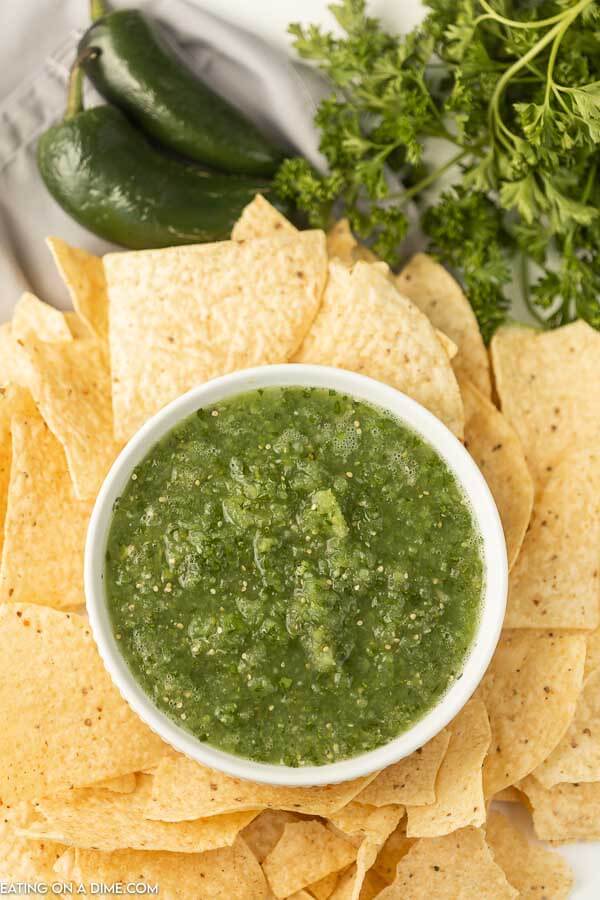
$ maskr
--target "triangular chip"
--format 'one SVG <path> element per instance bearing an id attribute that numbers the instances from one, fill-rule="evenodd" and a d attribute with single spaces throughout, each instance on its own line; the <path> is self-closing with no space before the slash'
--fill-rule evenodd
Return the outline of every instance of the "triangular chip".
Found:
<path id="1" fill-rule="evenodd" d="M 308 231 L 288 238 L 272 237 L 241 243 L 233 241 L 216 244 L 107 255 L 104 260 L 110 300 L 110 334 L 115 432 L 120 439 L 128 439 L 152 414 L 183 392 L 218 375 L 253 366 L 288 361 L 300 345 L 318 309 L 326 278 L 325 235 L 319 231 Z"/>
<path id="2" fill-rule="evenodd" d="M 559 784 L 548 790 L 532 776 L 519 783 L 519 789 L 524 792 L 531 806 L 535 834 L 542 840 L 551 840 L 560 842 L 583 841 L 600 841 L 600 781 L 588 783 Z"/>
<path id="3" fill-rule="evenodd" d="M 177 821 L 237 811 L 266 808 L 281 809 L 314 815 L 326 816 L 348 804 L 374 776 L 369 776 L 338 784 L 304 788 L 292 788 L 273 786 L 237 779 L 220 772 L 205 767 L 183 756 L 162 759 L 155 774 L 151 800 L 146 811 L 147 817 L 168 821 Z"/>
<path id="4" fill-rule="evenodd" d="M 415 843 L 416 839 L 406 837 L 406 824 L 404 820 L 389 836 L 379 853 L 373 868 L 386 884 L 391 884 L 395 880 L 397 865 L 402 858 Z"/>
<path id="5" fill-rule="evenodd" d="M 63 313 L 40 300 L 31 293 L 24 293 L 15 306 L 12 319 L 12 334 L 15 340 L 21 340 L 32 334 L 36 336 L 43 341 L 54 342 L 69 341 L 73 339 L 70 329 Z"/>
<path id="6" fill-rule="evenodd" d="M 382 806 L 393 804 L 415 805 L 433 803 L 435 799 L 435 786 L 437 774 L 447 749 L 451 734 L 448 729 L 444 729 L 421 748 L 398 762 L 385 768 L 375 778 L 355 799 L 360 803 Z"/>
<path id="7" fill-rule="evenodd" d="M 23 836 L 35 839 L 57 841 L 70 846 L 110 851 L 126 848 L 146 850 L 168 850 L 174 852 L 198 853 L 232 845 L 240 831 L 256 813 L 252 812 L 235 813 L 187 822 L 167 823 L 148 820 L 143 815 L 151 790 L 152 776 L 138 775 L 136 789 L 130 793 L 122 793 L 95 787 L 76 789 L 55 794 L 35 803 L 31 819 L 22 832 Z"/>
<path id="8" fill-rule="evenodd" d="M 488 750 L 491 736 L 488 718 L 483 701 L 477 696 L 471 699 L 451 723 L 452 730 L 449 746 L 437 776 L 436 787 L 436 798 L 433 804 L 407 807 L 407 837 L 438 837 L 469 825 L 480 826 L 485 822 L 486 814 L 482 778 L 483 761 Z"/>
<path id="9" fill-rule="evenodd" d="M 308 885 L 309 897 L 318 900 L 329 900 L 339 881 L 343 874 L 343 872 L 333 872 L 321 879 Z"/>
<path id="10" fill-rule="evenodd" d="M 487 900 L 509 900 L 518 896 L 518 892 L 510 886 L 502 870 L 495 861 L 481 829 L 466 828 L 443 837 L 419 840 L 399 862 L 395 881 L 378 895 L 379 900 L 401 900 L 427 898 L 438 900 L 473 900 L 478 897 Z"/>
<path id="11" fill-rule="evenodd" d="M 492 733 L 490 749 L 484 764 L 484 792 L 488 797 L 523 778 L 536 768 L 552 751 L 560 741 L 573 717 L 582 683 L 585 654 L 585 638 L 578 635 L 529 631 L 508 631 L 503 634 L 495 655 L 482 683 L 482 693 L 489 716 Z"/>
<path id="12" fill-rule="evenodd" d="M 12 443 L 12 459 L 4 535 L 4 545 L 0 570 L 0 601 L 39 603 L 61 609 L 76 608 L 84 602 L 83 583 L 83 559 L 86 531 L 92 504 L 75 498 L 63 448 L 49 429 L 27 391 L 19 389 L 13 395 L 13 411 L 11 419 Z"/>
<path id="13" fill-rule="evenodd" d="M 31 337 L 22 343 L 30 368 L 27 384 L 47 424 L 63 446 L 76 495 L 82 499 L 95 496 L 118 450 L 113 434 L 110 375 L 106 350 L 95 338 L 81 339 L 60 343 L 47 343 Z"/>
<path id="14" fill-rule="evenodd" d="M 334 257 L 348 267 L 352 267 L 357 261 L 378 262 L 378 257 L 369 248 L 357 241 L 351 230 L 347 219 L 343 218 L 330 228 L 327 234 L 327 249 L 330 257 Z"/>
<path id="15" fill-rule="evenodd" d="M 519 557 L 510 575 L 508 604 L 505 626 L 511 628 L 538 628 L 595 629 L 599 623 L 600 579 L 600 449 L 589 451 L 582 449 L 568 454 L 554 468 L 536 502 L 530 527 L 525 537 Z"/>
<path id="16" fill-rule="evenodd" d="M 0 708 L 3 712 L 0 733 L 0 801 L 5 804 L 24 799 L 34 799 L 54 792 L 155 764 L 167 749 L 166 745 L 135 716 L 112 683 L 98 654 L 86 618 L 35 605 L 5 604 L 0 609 Z"/>
<path id="17" fill-rule="evenodd" d="M 491 352 L 496 385 L 503 412 L 519 435 L 537 489 L 543 485 L 555 465 L 569 448 L 597 447 L 600 442 L 600 397 L 598 391 L 600 380 L 600 332 L 580 320 L 559 329 L 542 332 L 529 328 L 514 326 L 501 328 L 492 339 Z"/>
<path id="18" fill-rule="evenodd" d="M 396 282 L 399 291 L 410 299 L 430 320 L 434 326 L 446 334 L 458 347 L 458 354 L 454 362 L 455 369 L 459 375 L 467 377 L 485 397 L 492 395 L 488 357 L 473 310 L 459 285 L 446 269 L 425 253 L 417 253 L 408 263 L 397 277 Z"/>
<path id="19" fill-rule="evenodd" d="M 509 423 L 491 402 L 473 385 L 466 378 L 459 378 L 465 413 L 465 445 L 480 469 L 491 491 L 498 508 L 506 539 L 509 568 L 516 562 L 531 515 L 534 491 L 533 484 L 519 439 Z"/>
<path id="20" fill-rule="evenodd" d="M 323 824 L 314 819 L 286 824 L 281 838 L 263 862 L 262 866 L 270 887 L 277 898 L 285 898 L 299 890 L 333 872 L 337 872 L 352 863 L 357 855 L 353 844 L 334 834 Z"/>
<path id="21" fill-rule="evenodd" d="M 242 836 L 260 863 L 269 854 L 281 837 L 286 824 L 300 820 L 299 816 L 289 811 L 272 809 L 265 809 L 244 828 Z"/>
<path id="22" fill-rule="evenodd" d="M 245 241 L 272 236 L 277 233 L 282 234 L 294 234 L 298 231 L 291 222 L 259 193 L 254 198 L 244 209 L 240 217 L 234 226 L 231 235 L 231 239 L 237 241 Z"/>
<path id="23" fill-rule="evenodd" d="M 46 893 L 50 895 L 50 885 L 59 881 L 55 866 L 67 848 L 58 843 L 27 839 L 19 835 L 17 829 L 26 823 L 29 813 L 27 804 L 20 804 L 14 808 L 3 807 L 0 816 L 0 890 L 4 887 L 10 885 L 16 896 L 18 882 L 47 885 L 48 889 Z"/>
<path id="24" fill-rule="evenodd" d="M 74 309 L 91 333 L 106 341 L 108 334 L 108 300 L 105 277 L 102 259 L 82 249 L 74 247 L 59 238 L 48 238 L 47 243 L 60 274 L 68 290 Z"/>
<path id="25" fill-rule="evenodd" d="M 335 366 L 370 376 L 401 390 L 426 407 L 461 438 L 463 433 L 463 410 L 459 389 L 449 360 L 429 320 L 408 300 L 400 295 L 377 264 L 357 263 L 351 271 L 335 261 L 330 264 L 329 279 L 320 311 L 294 361 Z"/>
<path id="26" fill-rule="evenodd" d="M 533 775 L 547 788 L 563 782 L 589 782 L 600 781 L 600 668 L 586 676 L 582 692 L 578 699 L 575 714 L 565 734 L 547 759 L 533 771 Z"/>
<path id="27" fill-rule="evenodd" d="M 270 900 L 270 893 L 260 865 L 242 839 L 238 837 L 234 845 L 200 854 L 192 854 L 155 851 L 123 850 L 108 853 L 92 850 L 67 851 L 67 855 L 60 862 L 62 876 L 84 884 L 89 893 L 94 891 L 91 883 L 106 885 L 139 883 L 157 886 L 160 900 L 243 900 Z"/>

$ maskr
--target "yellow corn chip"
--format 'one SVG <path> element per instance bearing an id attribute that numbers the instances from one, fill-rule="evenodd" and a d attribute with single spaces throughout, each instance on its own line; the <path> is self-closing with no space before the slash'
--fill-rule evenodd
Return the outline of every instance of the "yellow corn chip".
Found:
<path id="1" fill-rule="evenodd" d="M 356 262 L 361 261 L 370 263 L 377 262 L 378 258 L 370 249 L 356 240 L 351 230 L 347 219 L 343 218 L 333 225 L 327 233 L 327 249 L 329 257 L 335 257 L 348 267 L 352 267 Z"/>
<path id="2" fill-rule="evenodd" d="M 84 602 L 83 583 L 83 556 L 86 530 L 93 503 L 75 499 L 63 448 L 46 425 L 27 391 L 19 389 L 13 393 L 12 436 L 12 461 L 5 522 L 4 545 L 0 570 L 0 601 L 36 603 L 61 609 L 76 608 Z"/>
<path id="3" fill-rule="evenodd" d="M 574 717 L 561 740 L 546 760 L 534 770 L 533 774 L 541 784 L 548 788 L 563 782 L 589 782 L 600 781 L 600 668 L 586 676 L 582 692 L 578 699 Z"/>
<path id="4" fill-rule="evenodd" d="M 305 788 L 288 788 L 255 783 L 234 778 L 203 766 L 183 756 L 162 759 L 155 774 L 152 795 L 145 814 L 148 818 L 169 821 L 200 818 L 227 812 L 267 808 L 279 809 L 314 815 L 327 816 L 349 803 L 374 776 L 368 776 L 339 784 Z"/>
<path id="5" fill-rule="evenodd" d="M 59 272 L 68 290 L 74 309 L 91 333 L 103 340 L 108 338 L 108 299 L 103 264 L 100 258 L 82 249 L 71 246 L 60 238 L 48 238 L 47 243 Z"/>
<path id="6" fill-rule="evenodd" d="M 563 842 L 580 841 L 600 841 L 600 782 L 568 784 L 559 784 L 549 789 L 545 788 L 533 777 L 529 777 L 519 784 L 519 789 L 523 791 L 531 805 L 534 828 L 539 839 Z"/>
<path id="7" fill-rule="evenodd" d="M 437 774 L 449 744 L 451 732 L 446 728 L 425 745 L 404 759 L 386 768 L 364 789 L 356 797 L 357 802 L 377 806 L 384 806 L 390 804 L 417 805 L 435 802 L 435 786 Z"/>
<path id="8" fill-rule="evenodd" d="M 595 629 L 599 621 L 600 579 L 600 451 L 587 451 L 583 449 L 569 453 L 555 467 L 535 505 L 530 528 L 524 540 L 522 550 L 510 576 L 509 597 L 505 626 L 511 628 L 572 628 Z"/>
<path id="9" fill-rule="evenodd" d="M 395 280 L 398 290 L 407 297 L 428 317 L 434 326 L 446 334 L 458 346 L 458 354 L 454 362 L 456 373 L 465 377 L 486 397 L 491 396 L 491 384 L 488 357 L 473 310 L 459 285 L 446 269 L 425 253 L 417 253 L 408 263 Z"/>
<path id="10" fill-rule="evenodd" d="M 36 839 L 60 841 L 64 845 L 109 851 L 125 848 L 197 853 L 232 845 L 240 830 L 248 824 L 255 812 L 236 813 L 188 822 L 166 823 L 148 820 L 143 817 L 144 809 L 150 796 L 152 776 L 138 775 L 136 789 L 130 793 L 119 793 L 101 788 L 82 788 L 55 794 L 37 802 L 34 807 L 35 817 L 22 832 L 23 836 Z"/>
<path id="11" fill-rule="evenodd" d="M 466 379 L 459 378 L 465 413 L 465 445 L 485 477 L 497 505 L 506 539 L 509 568 L 516 562 L 531 515 L 534 489 L 519 439 L 504 417 L 488 399 Z"/>
<path id="12" fill-rule="evenodd" d="M 359 896 L 361 900 L 373 900 L 385 888 L 387 883 L 385 881 L 372 867 L 371 869 L 367 871 L 364 878 Z"/>
<path id="13" fill-rule="evenodd" d="M 390 835 L 381 849 L 374 864 L 373 868 L 386 884 L 390 884 L 395 880 L 397 865 L 402 858 L 415 843 L 415 839 L 406 837 L 406 823 L 402 822 Z"/>
<path id="14" fill-rule="evenodd" d="M 310 893 L 310 896 L 316 898 L 316 900 L 328 900 L 331 896 L 336 887 L 339 880 L 342 875 L 343 871 L 342 869 L 341 872 L 333 872 L 321 879 L 309 885 L 307 889 Z"/>
<path id="15" fill-rule="evenodd" d="M 73 337 L 63 313 L 40 300 L 31 293 L 24 293 L 20 298 L 15 307 L 12 320 L 12 336 L 17 341 L 25 339 L 28 335 L 33 334 L 42 341 L 53 342 L 72 341 Z"/>
<path id="16" fill-rule="evenodd" d="M 294 361 L 331 365 L 368 375 L 401 390 L 425 406 L 459 436 L 463 434 L 463 412 L 460 394 L 449 360 L 429 321 L 412 303 L 401 296 L 378 266 L 360 262 L 350 271 L 335 261 L 330 264 L 329 280 L 319 314 Z"/>
<path id="17" fill-rule="evenodd" d="M 319 231 L 308 231 L 288 238 L 272 237 L 243 243 L 225 242 L 217 244 L 107 255 L 104 260 L 110 300 L 110 334 L 115 432 L 120 439 L 128 439 L 146 419 L 183 392 L 215 376 L 256 365 L 286 362 L 299 347 L 318 309 L 326 278 L 325 236 Z"/>
<path id="18" fill-rule="evenodd" d="M 81 499 L 95 496 L 106 473 L 117 453 L 118 446 L 113 439 L 110 378 L 106 353 L 100 342 L 93 338 L 53 344 L 30 337 L 22 346 L 32 371 L 27 383 L 46 422 L 64 448 L 76 495 Z"/>
<path id="19" fill-rule="evenodd" d="M 573 881 L 572 875 L 568 864 L 561 856 L 528 839 L 524 833 L 499 812 L 491 812 L 486 827 L 486 840 L 492 851 L 496 862 L 503 870 L 509 882 L 519 893 L 520 900 L 538 900 L 545 897 L 551 900 L 568 900 Z"/>
<path id="20" fill-rule="evenodd" d="M 242 900 L 269 900 L 270 894 L 260 866 L 242 839 L 238 837 L 234 845 L 200 854 L 192 854 L 157 851 L 122 850 L 109 853 L 92 850 L 67 851 L 67 858 L 61 861 L 62 871 L 75 881 L 82 882 L 91 891 L 90 883 L 110 885 L 123 883 L 123 887 L 133 881 L 159 887 L 159 900 Z"/>
<path id="21" fill-rule="evenodd" d="M 0 732 L 0 799 L 4 804 L 36 797 L 131 771 L 157 762 L 166 747 L 132 712 L 113 685 L 96 650 L 87 621 L 82 617 L 35 605 L 7 604 L 0 606 L 0 705 L 3 720 Z"/>
<path id="22" fill-rule="evenodd" d="M 333 900 L 359 900 L 367 872 L 374 864 L 378 854 L 390 834 L 395 830 L 405 811 L 402 806 L 368 807 L 354 802 L 330 818 L 335 827 L 351 836 L 361 839 L 355 864 L 340 880 L 331 896 Z"/>
<path id="23" fill-rule="evenodd" d="M 582 682 L 585 653 L 585 638 L 577 635 L 524 631 L 509 631 L 504 633 L 492 662 L 482 683 L 482 693 L 489 716 L 492 733 L 490 749 L 484 764 L 484 793 L 488 797 L 513 784 L 533 771 L 554 749 L 566 731 L 574 714 Z"/>
<path id="24" fill-rule="evenodd" d="M 48 886 L 59 880 L 54 867 L 66 849 L 63 845 L 36 840 L 29 840 L 19 835 L 17 829 L 26 824 L 29 814 L 27 804 L 20 804 L 14 808 L 3 807 L 0 817 L 0 886 L 11 885 L 16 893 L 16 882 L 42 883 Z"/>
<path id="25" fill-rule="evenodd" d="M 517 891 L 510 886 L 501 868 L 496 864 L 484 837 L 482 830 L 469 827 L 443 837 L 419 840 L 399 861 L 395 881 L 378 895 L 378 900 L 401 900 L 427 898 L 434 900 L 473 900 L 478 897 L 487 900 L 509 900 L 518 896 Z"/>
<path id="26" fill-rule="evenodd" d="M 265 809 L 244 828 L 242 836 L 260 863 L 271 851 L 279 840 L 286 824 L 300 820 L 299 816 L 289 811 L 272 809 Z"/>
<path id="27" fill-rule="evenodd" d="M 356 856 L 356 851 L 352 844 L 334 834 L 321 823 L 314 820 L 309 820 L 286 824 L 282 836 L 274 848 L 263 862 L 263 870 L 271 889 L 277 898 L 284 898 L 333 872 L 339 871 L 353 862 Z"/>
<path id="28" fill-rule="evenodd" d="M 233 227 L 231 239 L 237 241 L 244 241 L 269 237 L 275 233 L 286 234 L 294 234 L 298 231 L 292 223 L 260 194 L 257 194 L 253 200 L 245 207 L 239 219 Z"/>
<path id="29" fill-rule="evenodd" d="M 90 786 L 97 788 L 101 788 L 119 793 L 131 793 L 136 789 L 137 781 L 135 772 L 114 777 L 103 779 Z"/>
<path id="30" fill-rule="evenodd" d="M 12 458 L 10 425 L 12 412 L 12 405 L 11 392 L 0 386 L 0 560 L 2 554 L 4 539 L 4 527 L 10 477 L 11 459 Z"/>
<path id="31" fill-rule="evenodd" d="M 513 326 L 500 329 L 490 343 L 496 385 L 503 412 L 519 435 L 537 489 L 543 485 L 552 469 L 568 449 L 573 447 L 598 446 L 600 439 L 600 399 L 597 388 L 600 381 L 600 333 L 580 320 L 559 329 L 543 332 Z"/>
<path id="32" fill-rule="evenodd" d="M 486 814 L 482 780 L 482 765 L 490 744 L 491 733 L 485 706 L 482 700 L 476 696 L 469 702 L 452 722 L 452 731 L 449 746 L 437 776 L 436 787 L 436 801 L 431 805 L 407 806 L 407 837 L 435 837 L 444 835 L 469 825 L 478 826 L 485 822 Z"/>

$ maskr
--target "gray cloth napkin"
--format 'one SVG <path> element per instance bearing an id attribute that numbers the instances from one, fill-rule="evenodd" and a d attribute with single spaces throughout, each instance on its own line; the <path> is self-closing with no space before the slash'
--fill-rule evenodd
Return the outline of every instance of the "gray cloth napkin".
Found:
<path id="1" fill-rule="evenodd" d="M 55 235 L 100 255 L 114 247 L 83 229 L 62 211 L 45 189 L 37 171 L 35 156 L 38 136 L 62 114 L 65 105 L 67 76 L 79 37 L 88 25 L 87 3 L 80 0 L 48 0 L 43 4 L 7 4 L 10 8 L 2 12 L 3 45 L 20 48 L 14 66 L 4 66 L 0 75 L 0 322 L 8 319 L 22 290 L 30 290 L 48 302 L 62 308 L 69 306 L 66 291 L 57 275 L 43 238 Z M 292 63 L 285 53 L 246 31 L 200 8 L 193 0 L 147 0 L 139 5 L 166 24 L 183 57 L 215 88 L 239 106 L 260 125 L 321 167 L 323 162 L 318 151 L 318 137 L 312 122 L 316 103 L 325 90 L 324 82 L 310 69 Z M 86 106 L 103 101 L 87 86 Z M 128 5 L 124 0 L 115 0 L 111 8 Z"/>

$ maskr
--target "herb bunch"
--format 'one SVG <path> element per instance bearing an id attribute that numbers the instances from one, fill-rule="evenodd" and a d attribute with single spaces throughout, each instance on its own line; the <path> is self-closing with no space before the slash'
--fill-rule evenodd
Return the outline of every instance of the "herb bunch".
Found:
<path id="1" fill-rule="evenodd" d="M 379 21 L 366 15 L 365 0 L 344 0 L 329 7 L 344 33 L 340 38 L 317 27 L 290 26 L 300 56 L 317 64 L 332 81 L 333 91 L 320 105 L 315 119 L 321 134 L 321 149 L 329 164 L 328 174 L 321 175 L 299 157 L 284 162 L 277 176 L 277 189 L 305 211 L 312 225 L 326 225 L 334 203 L 341 204 L 355 232 L 392 265 L 400 262 L 401 243 L 410 228 L 406 210 L 414 203 L 434 254 L 459 275 L 487 340 L 506 317 L 509 304 L 506 291 L 518 259 L 523 296 L 532 315 L 542 327 L 556 327 L 579 317 L 600 329 L 600 4 L 595 0 L 426 0 L 429 11 L 423 23 L 405 36 L 387 33 Z M 425 163 L 425 151 L 434 137 L 448 148 L 447 159 L 435 169 Z M 389 172 L 397 174 L 404 189 L 391 188 Z M 431 191 L 454 173 L 458 174 L 442 192 Z"/>

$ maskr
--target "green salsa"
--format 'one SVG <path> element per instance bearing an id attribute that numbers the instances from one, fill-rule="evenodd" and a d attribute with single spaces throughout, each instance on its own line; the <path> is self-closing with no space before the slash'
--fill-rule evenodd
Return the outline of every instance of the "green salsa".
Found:
<path id="1" fill-rule="evenodd" d="M 468 501 L 446 463 L 428 443 L 387 412 L 333 390 L 287 387 L 252 391 L 197 411 L 162 439 L 139 464 L 115 507 L 106 554 L 106 589 L 114 630 L 127 664 L 157 707 L 204 742 L 244 757 L 294 766 L 326 764 L 371 750 L 399 735 L 427 712 L 460 674 L 476 629 L 484 582 L 479 536 Z"/>

